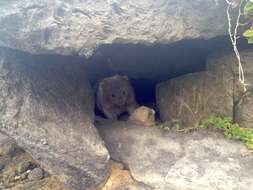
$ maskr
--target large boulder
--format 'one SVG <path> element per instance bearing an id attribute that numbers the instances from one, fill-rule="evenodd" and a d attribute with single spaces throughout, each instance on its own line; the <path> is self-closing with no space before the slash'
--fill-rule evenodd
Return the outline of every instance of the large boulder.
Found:
<path id="1" fill-rule="evenodd" d="M 241 127 L 249 128 L 253 128 L 253 63 L 252 65 L 253 59 L 253 51 L 251 50 L 246 50 L 241 52 L 242 61 L 243 65 L 246 82 L 248 84 L 246 92 L 242 91 L 242 89 L 237 87 L 239 86 L 235 84 L 235 88 L 234 109 L 234 118 L 236 122 L 240 124 Z M 235 78 L 237 79 L 238 75 L 235 71 Z M 234 68 L 233 71 L 235 70 Z"/>
<path id="2" fill-rule="evenodd" d="M 233 52 L 223 52 L 215 53 L 209 56 L 207 63 L 207 72 L 212 76 L 212 80 L 218 81 L 215 87 L 217 92 L 215 93 L 224 97 L 224 95 L 227 97 L 226 100 L 233 98 L 233 115 L 234 119 L 241 127 L 248 128 L 253 128 L 253 67 L 252 63 L 253 59 L 253 50 L 241 50 L 240 52 L 243 69 L 247 86 L 246 85 L 247 90 L 245 92 L 242 86 L 238 80 L 238 63 L 236 58 Z M 212 100 L 211 104 L 216 106 L 220 105 L 224 105 L 223 113 L 225 113 L 228 107 L 224 107 L 227 105 L 232 106 L 228 102 L 216 101 L 219 100 L 223 100 L 220 98 Z M 221 77 L 226 80 L 220 80 Z M 221 94 L 225 92 L 225 94 Z"/>
<path id="3" fill-rule="evenodd" d="M 245 93 L 237 103 L 235 106 L 235 121 L 240 124 L 241 127 L 248 128 L 252 128 L 253 130 L 253 93 L 252 91 L 248 91 L 250 92 Z"/>
<path id="4" fill-rule="evenodd" d="M 143 43 L 147 44 L 156 43 L 169 43 L 184 39 L 209 38 L 227 34 L 225 8 L 226 2 L 223 0 L 200 0 L 196 1 L 180 0 L 144 0 L 140 1 L 126 0 L 102 1 L 104 0 L 75 0 L 69 1 L 47 0 L 38 1 L 34 0 L 25 0 L 21 1 L 15 0 L 10 1 L 0 1 L 0 46 L 13 48 L 34 53 L 44 53 L 48 52 L 52 53 L 69 54 L 91 55 L 94 49 L 101 44 L 122 43 Z"/>
<path id="5" fill-rule="evenodd" d="M 205 82 L 206 74 L 205 72 L 199 72 L 201 73 L 196 73 L 185 75 L 181 77 L 175 78 L 163 83 L 158 84 L 156 92 L 156 98 L 157 106 L 159 110 L 161 120 L 164 122 L 169 122 L 180 121 L 183 125 L 192 126 L 196 125 L 200 119 L 206 116 L 207 112 L 207 107 L 203 106 L 206 102 Z"/>
<path id="6" fill-rule="evenodd" d="M 72 64 L 71 67 L 62 63 L 51 63 L 49 60 L 45 61 L 30 55 L 24 53 L 20 53 L 4 49 L 0 49 L 0 130 L 12 138 L 29 153 L 48 171 L 53 175 L 55 175 L 71 189 L 80 190 L 96 187 L 103 183 L 107 179 L 109 157 L 108 152 L 98 134 L 96 129 L 93 124 L 93 114 L 94 104 L 92 91 L 86 79 L 82 69 L 77 64 Z"/>
<path id="7" fill-rule="evenodd" d="M 214 189 L 225 190 L 232 190 L 236 189 L 245 190 L 253 189 L 253 156 L 241 142 L 226 140 L 220 132 L 209 130 L 201 130 L 190 133 L 185 133 L 169 132 L 159 129 L 135 125 L 124 122 L 108 122 L 98 124 L 98 129 L 106 144 L 112 159 L 123 162 L 129 168 L 134 179 L 156 189 L 176 189 L 199 190 L 210 190 Z"/>
<path id="8" fill-rule="evenodd" d="M 252 100 L 253 80 L 253 65 L 252 67 L 253 54 L 252 50 L 241 50 L 241 55 L 246 81 L 249 85 L 246 92 L 244 92 L 242 86 L 238 80 L 238 68 L 236 59 L 233 52 L 221 52 L 212 54 L 207 58 L 206 67 L 206 71 L 184 75 L 158 84 L 156 90 L 156 97 L 161 119 L 165 122 L 170 122 L 174 120 L 179 120 L 186 126 L 196 126 L 201 120 L 205 119 L 209 116 L 228 116 L 233 118 L 243 127 L 252 127 L 253 116 L 252 112 L 253 98 Z"/>
<path id="9" fill-rule="evenodd" d="M 156 97 L 157 105 L 159 110 L 160 116 L 163 122 L 168 122 L 172 123 L 175 121 L 179 121 L 184 126 L 190 127 L 194 127 L 198 125 L 200 121 L 206 119 L 209 115 L 218 116 L 228 116 L 233 117 L 233 80 L 230 80 L 229 73 L 226 75 L 220 75 L 219 71 L 223 73 L 223 70 L 217 70 L 217 72 L 201 72 L 184 75 L 180 77 L 172 79 L 166 82 L 161 83 L 157 85 L 156 93 Z"/>

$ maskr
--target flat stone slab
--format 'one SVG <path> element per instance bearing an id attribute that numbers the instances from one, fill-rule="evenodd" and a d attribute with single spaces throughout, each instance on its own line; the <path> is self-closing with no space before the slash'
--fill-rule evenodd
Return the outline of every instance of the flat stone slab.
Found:
<path id="1" fill-rule="evenodd" d="M 225 8 L 226 2 L 223 0 L 197 0 L 199 1 L 177 0 L 144 0 L 140 1 L 126 0 L 125 1 L 119 0 L 108 1 L 94 0 L 81 1 L 75 0 L 70 1 L 48 0 L 37 1 L 33 0 L 28 0 L 16 1 L 0 1 L 0 46 L 7 47 L 38 54 L 45 53 L 76 54 L 90 56 L 97 47 L 102 44 L 121 43 L 140 43 L 144 44 L 163 43 L 170 43 L 184 39 L 209 38 L 227 34 Z"/>
<path id="2" fill-rule="evenodd" d="M 101 135 L 105 142 L 112 158 L 113 159 L 122 162 L 128 166 L 134 179 L 138 181 L 153 187 L 155 189 L 166 189 L 211 190 L 215 189 L 224 190 L 246 190 L 253 189 L 253 154 L 249 152 L 241 142 L 226 140 L 220 132 L 209 130 L 201 130 L 189 133 L 170 132 L 152 127 L 151 128 L 129 124 L 125 122 L 115 122 L 103 121 L 103 123 L 98 123 L 97 126 Z"/>

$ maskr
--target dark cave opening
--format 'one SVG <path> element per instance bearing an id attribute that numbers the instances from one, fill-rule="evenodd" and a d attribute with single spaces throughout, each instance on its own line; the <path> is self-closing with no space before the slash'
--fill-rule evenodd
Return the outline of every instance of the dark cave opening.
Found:
<path id="1" fill-rule="evenodd" d="M 231 48 L 230 42 L 227 36 L 223 36 L 208 40 L 183 40 L 169 45 L 159 44 L 149 46 L 137 44 L 120 44 L 104 45 L 99 47 L 91 58 L 87 62 L 87 70 L 91 83 L 94 84 L 103 78 L 118 74 L 123 75 L 127 75 L 130 79 L 136 94 L 136 98 L 139 104 L 149 106 L 155 104 L 155 88 L 157 83 L 186 74 L 205 70 L 205 65 L 208 55 L 215 51 L 232 49 Z"/>

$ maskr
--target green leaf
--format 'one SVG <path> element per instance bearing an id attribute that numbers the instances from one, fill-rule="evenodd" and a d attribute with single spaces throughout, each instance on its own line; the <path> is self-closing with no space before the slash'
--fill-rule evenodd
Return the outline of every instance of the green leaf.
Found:
<path id="1" fill-rule="evenodd" d="M 246 15 L 252 12 L 253 10 L 253 2 L 251 1 L 249 2 L 247 2 L 244 7 L 244 14 Z"/>
<path id="2" fill-rule="evenodd" d="M 250 150 L 253 150 L 253 142 L 249 142 L 249 141 L 245 143 L 247 148 Z"/>
<path id="3" fill-rule="evenodd" d="M 253 37 L 249 37 L 251 38 L 247 38 L 248 42 L 248 44 L 253 44 Z"/>
<path id="4" fill-rule="evenodd" d="M 246 30 L 243 34 L 244 37 L 253 37 L 253 30 Z"/>
<path id="5" fill-rule="evenodd" d="M 210 117 L 203 121 L 202 120 L 201 126 L 202 127 L 206 126 L 204 127 L 213 126 L 214 128 L 221 129 L 224 133 L 225 137 L 228 139 L 240 140 L 244 142 L 248 149 L 253 150 L 253 129 L 240 128 L 239 124 L 235 123 L 234 123 L 232 118 L 228 117 L 220 118 L 222 117 L 216 117 L 210 116 Z M 248 39 L 253 45 L 253 37 L 249 37 Z"/>

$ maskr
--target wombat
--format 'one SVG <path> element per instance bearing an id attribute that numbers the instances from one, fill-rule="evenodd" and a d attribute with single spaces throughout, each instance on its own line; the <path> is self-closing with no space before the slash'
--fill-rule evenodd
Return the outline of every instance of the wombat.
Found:
<path id="1" fill-rule="evenodd" d="M 151 127 L 149 126 L 154 126 L 155 124 L 155 111 L 152 109 L 148 107 L 144 106 L 141 106 L 135 110 L 131 115 L 129 118 L 129 121 L 136 124 L 140 124 L 141 125 Z"/>
<path id="2" fill-rule="evenodd" d="M 98 85 L 96 95 L 96 103 L 99 110 L 102 111 L 105 116 L 109 119 L 118 119 L 118 118 L 122 113 L 126 112 L 130 115 L 138 106 L 137 101 L 136 103 L 134 91 L 127 76 L 125 76 L 115 75 L 115 76 L 104 78 Z"/>

